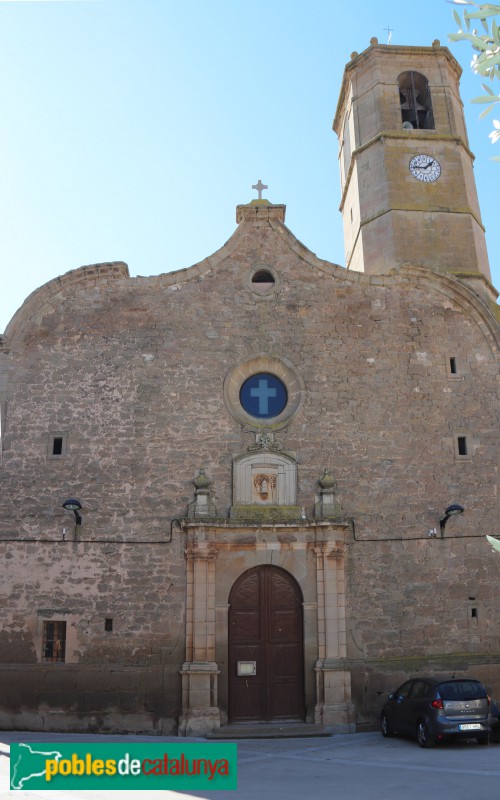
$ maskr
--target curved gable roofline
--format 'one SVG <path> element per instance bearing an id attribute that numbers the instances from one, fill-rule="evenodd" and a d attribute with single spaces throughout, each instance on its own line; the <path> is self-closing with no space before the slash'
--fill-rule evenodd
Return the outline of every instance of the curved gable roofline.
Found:
<path id="1" fill-rule="evenodd" d="M 74 287 L 85 285 L 91 287 L 118 281 L 157 281 L 162 285 L 170 285 L 194 279 L 212 270 L 215 265 L 231 255 L 238 243 L 238 228 L 227 242 L 211 256 L 189 267 L 153 276 L 130 277 L 128 265 L 122 261 L 100 263 L 79 267 L 51 280 L 35 290 L 29 295 L 7 325 L 4 335 L 0 337 L 0 350 L 8 351 L 22 332 L 26 324 L 31 322 L 35 314 L 39 314 L 41 309 L 56 302 L 63 302 Z"/>
<path id="2" fill-rule="evenodd" d="M 349 270 L 342 266 L 319 258 L 298 239 L 284 223 L 284 206 L 273 206 L 269 204 L 256 212 L 255 202 L 245 206 L 238 206 L 239 227 L 226 246 L 239 244 L 236 238 L 237 233 L 257 223 L 262 224 L 263 219 L 280 237 L 293 253 L 314 269 L 319 269 L 343 284 L 385 285 L 390 288 L 402 281 L 410 281 L 414 286 L 425 285 L 426 289 L 445 296 L 456 303 L 471 315 L 487 340 L 492 352 L 498 354 L 500 350 L 500 327 L 495 314 L 485 300 L 458 277 L 452 275 L 409 264 L 385 274 L 373 275 Z M 224 246 L 207 260 L 214 268 L 229 255 Z M 273 209 L 283 209 L 283 213 L 273 213 Z M 266 214 L 266 207 L 271 213 Z M 250 209 L 246 214 L 244 209 Z"/>
<path id="3" fill-rule="evenodd" d="M 16 312 L 8 324 L 4 336 L 4 349 L 9 347 L 23 328 L 25 324 L 30 322 L 37 311 L 41 308 L 57 301 L 63 301 L 71 289 L 79 285 L 86 284 L 90 287 L 113 280 L 129 279 L 129 270 L 126 262 L 118 261 L 116 262 L 107 262 L 79 267 L 51 280 L 35 290 L 28 296 L 22 305 Z"/>
<path id="4" fill-rule="evenodd" d="M 278 206 L 267 203 L 256 208 L 256 203 L 237 207 L 238 226 L 226 243 L 211 255 L 189 267 L 155 276 L 131 278 L 126 262 L 110 262 L 81 267 L 52 280 L 33 292 L 25 301 L 7 326 L 4 337 L 0 337 L 0 349 L 7 350 L 24 328 L 44 306 L 63 301 L 73 286 L 86 284 L 90 287 L 111 281 L 151 281 L 163 286 L 175 285 L 193 280 L 214 271 L 237 250 L 243 237 L 251 227 L 267 225 L 275 231 L 286 247 L 313 269 L 320 270 L 342 284 L 362 284 L 392 287 L 399 282 L 407 281 L 448 297 L 470 313 L 482 331 L 492 351 L 497 354 L 500 350 L 500 327 L 494 314 L 483 299 L 467 285 L 457 277 L 409 264 L 387 274 L 373 275 L 350 271 L 339 265 L 319 258 L 296 237 L 284 223 L 285 206 Z"/>
<path id="5" fill-rule="evenodd" d="M 426 290 L 446 296 L 470 314 L 482 332 L 492 352 L 496 354 L 500 353 L 500 327 L 494 312 L 484 299 L 457 276 L 439 272 L 415 265 L 407 264 L 386 274 L 368 274 L 349 270 L 337 264 L 319 258 L 295 237 L 280 219 L 270 219 L 269 224 L 296 255 L 313 268 L 321 270 L 343 284 L 360 284 L 393 287 L 402 281 L 411 283 L 415 286 L 425 286 Z"/>
<path id="6" fill-rule="evenodd" d="M 259 225 L 266 223 L 280 234 L 291 250 L 313 266 L 329 270 L 338 270 L 339 276 L 345 275 L 346 269 L 319 259 L 299 241 L 283 223 L 285 206 L 271 204 L 264 201 L 259 206 L 255 203 L 237 207 L 237 219 L 240 224 L 223 246 L 206 258 L 188 267 L 157 275 L 131 277 L 126 263 L 121 261 L 100 263 L 79 267 L 53 279 L 32 292 L 11 319 L 0 342 L 4 351 L 9 349 L 23 330 L 43 308 L 64 300 L 74 287 L 85 285 L 91 287 L 116 281 L 156 281 L 162 286 L 171 286 L 194 280 L 216 270 L 227 259 L 231 257 L 240 244 L 243 236 L 258 218 Z"/>
<path id="7" fill-rule="evenodd" d="M 426 268 L 408 264 L 388 274 L 387 278 L 398 277 L 402 280 L 410 282 L 415 286 L 443 295 L 454 302 L 470 315 L 480 329 L 493 354 L 498 356 L 500 352 L 500 326 L 495 314 L 486 301 L 463 281 L 458 277 L 445 273 L 435 272 Z M 377 278 L 386 276 L 370 276 Z"/>

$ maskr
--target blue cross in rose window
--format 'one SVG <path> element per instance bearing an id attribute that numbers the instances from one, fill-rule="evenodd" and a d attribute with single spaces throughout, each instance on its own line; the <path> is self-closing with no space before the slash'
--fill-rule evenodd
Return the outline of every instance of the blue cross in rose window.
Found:
<path id="1" fill-rule="evenodd" d="M 246 412 L 251 416 L 263 419 L 269 419 L 277 416 L 282 412 L 286 405 L 288 399 L 286 387 L 280 379 L 273 375 L 265 373 L 259 373 L 247 379 L 243 384 L 240 390 L 240 402 Z"/>

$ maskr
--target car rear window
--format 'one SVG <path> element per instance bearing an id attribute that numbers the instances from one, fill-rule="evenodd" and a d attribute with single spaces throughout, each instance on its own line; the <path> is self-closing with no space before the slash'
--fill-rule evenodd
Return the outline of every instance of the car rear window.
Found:
<path id="1" fill-rule="evenodd" d="M 468 700 L 483 699 L 487 697 L 486 689 L 479 683 L 475 681 L 462 680 L 460 681 L 454 681 L 440 684 L 437 688 L 442 699 L 450 701 L 455 700 Z"/>

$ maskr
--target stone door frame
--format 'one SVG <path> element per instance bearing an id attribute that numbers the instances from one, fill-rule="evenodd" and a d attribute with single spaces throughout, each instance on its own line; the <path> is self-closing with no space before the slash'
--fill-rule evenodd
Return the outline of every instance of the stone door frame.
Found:
<path id="1" fill-rule="evenodd" d="M 185 520 L 182 525 L 186 538 L 187 587 L 186 608 L 186 660 L 182 667 L 182 712 L 179 722 L 179 736 L 202 736 L 227 723 L 228 693 L 228 595 L 236 579 L 249 568 L 263 564 L 279 566 L 291 574 L 300 586 L 304 599 L 304 659 L 306 720 L 339 732 L 351 732 L 355 730 L 351 693 L 351 679 L 346 660 L 345 575 L 346 542 L 350 539 L 349 523 L 320 521 L 314 522 L 303 521 L 278 524 L 245 524 L 231 520 L 217 524 L 206 521 Z"/>

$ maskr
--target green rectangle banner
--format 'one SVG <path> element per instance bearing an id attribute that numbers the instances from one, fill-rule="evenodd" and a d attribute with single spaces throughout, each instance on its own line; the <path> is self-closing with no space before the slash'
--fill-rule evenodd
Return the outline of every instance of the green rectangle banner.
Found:
<path id="1" fill-rule="evenodd" d="M 237 789 L 237 745 L 233 743 L 101 743 L 81 743 L 17 743 L 11 745 L 10 772 L 10 788 L 14 790 L 76 790 L 80 789 L 105 790 L 233 790 Z"/>

